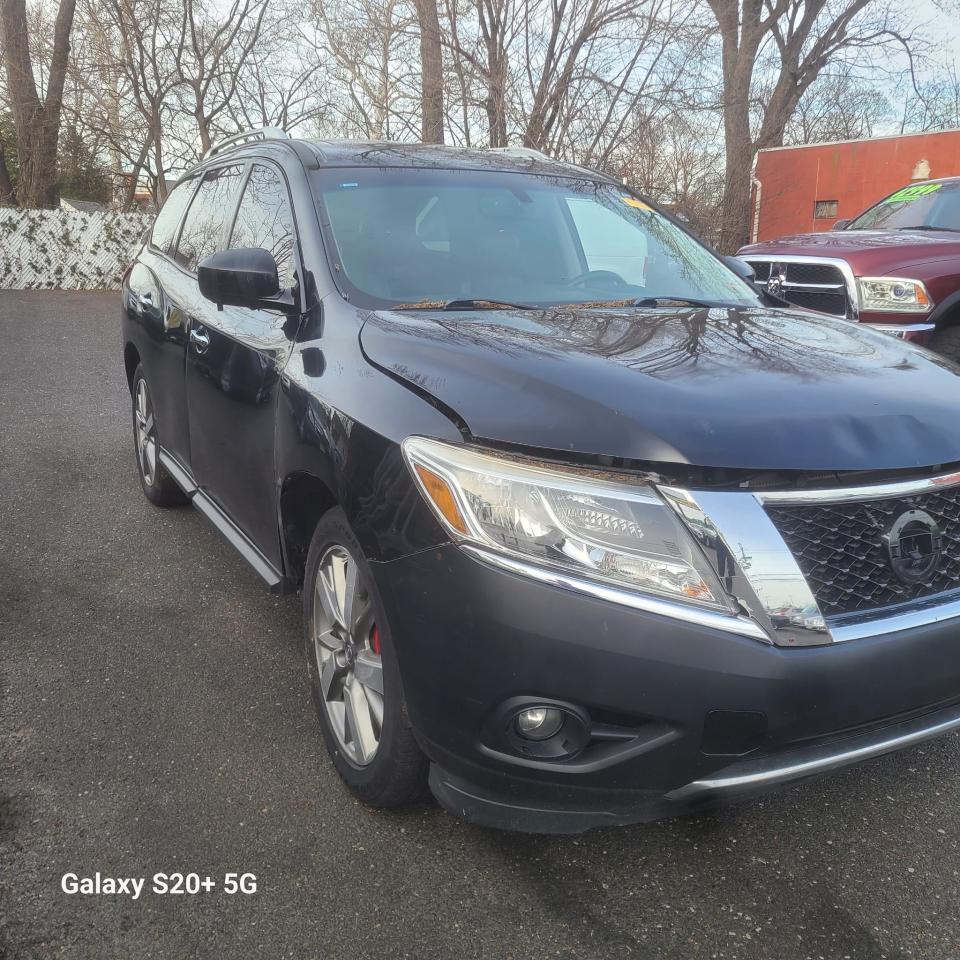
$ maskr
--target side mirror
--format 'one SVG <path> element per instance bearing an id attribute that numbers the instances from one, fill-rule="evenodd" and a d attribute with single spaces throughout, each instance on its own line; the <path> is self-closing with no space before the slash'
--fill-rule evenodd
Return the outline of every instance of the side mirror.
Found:
<path id="1" fill-rule="evenodd" d="M 273 309 L 295 313 L 295 301 L 290 292 L 280 290 L 277 265 L 273 256 L 269 251 L 261 248 L 236 248 L 217 252 L 206 257 L 198 264 L 198 281 L 201 294 L 221 308 L 224 304 L 243 307 Z"/>
<path id="2" fill-rule="evenodd" d="M 750 283 L 754 283 L 756 278 L 754 270 L 746 261 L 734 256 L 727 256 L 723 258 L 725 264 L 738 276 L 742 279 Z"/>
<path id="3" fill-rule="evenodd" d="M 837 219 L 831 227 L 831 231 L 838 231 L 845 230 L 851 221 L 848 219 Z"/>

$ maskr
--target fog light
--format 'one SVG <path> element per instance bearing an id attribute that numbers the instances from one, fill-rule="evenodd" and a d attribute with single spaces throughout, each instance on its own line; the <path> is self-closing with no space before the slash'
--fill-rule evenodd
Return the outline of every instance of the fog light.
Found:
<path id="1" fill-rule="evenodd" d="M 546 740 L 553 736 L 561 729 L 564 719 L 564 715 L 560 710 L 546 707 L 527 708 L 516 715 L 516 729 L 518 734 L 525 739 L 539 741 Z"/>

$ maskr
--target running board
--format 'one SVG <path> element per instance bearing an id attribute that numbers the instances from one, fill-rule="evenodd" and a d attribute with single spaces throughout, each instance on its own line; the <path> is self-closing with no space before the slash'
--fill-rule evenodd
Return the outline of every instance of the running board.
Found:
<path id="1" fill-rule="evenodd" d="M 189 472 L 162 448 L 159 452 L 159 461 L 197 509 L 237 551 L 265 582 L 272 593 L 290 593 L 289 583 L 283 575 L 260 551 L 209 496 L 199 489 Z"/>
<path id="2" fill-rule="evenodd" d="M 191 498 L 195 495 L 198 489 L 190 474 L 169 454 L 164 449 L 160 448 L 158 456 L 161 464 L 169 475 L 171 476 L 185 494 Z"/>

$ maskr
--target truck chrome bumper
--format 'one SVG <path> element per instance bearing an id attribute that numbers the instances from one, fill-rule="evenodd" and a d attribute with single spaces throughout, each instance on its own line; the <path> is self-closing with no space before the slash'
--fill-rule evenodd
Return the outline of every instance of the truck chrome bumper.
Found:
<path id="1" fill-rule="evenodd" d="M 912 335 L 931 332 L 935 327 L 934 323 L 928 323 L 892 324 L 874 323 L 863 324 L 879 331 L 901 339 L 907 339 L 908 335 Z"/>

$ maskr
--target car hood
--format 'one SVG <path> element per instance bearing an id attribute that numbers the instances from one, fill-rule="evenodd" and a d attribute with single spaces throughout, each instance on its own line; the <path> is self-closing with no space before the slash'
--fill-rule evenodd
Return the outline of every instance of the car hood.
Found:
<path id="1" fill-rule="evenodd" d="M 960 460 L 960 369 L 931 353 L 860 326 L 818 314 L 767 308 L 655 309 L 427 312 L 370 313 L 360 331 L 361 346 L 369 360 L 461 419 L 471 437 L 552 451 L 724 468 L 819 470 L 872 470 L 926 466 Z"/>
<path id="2" fill-rule="evenodd" d="M 769 256 L 786 255 L 834 258 L 849 261 L 859 275 L 875 272 L 881 275 L 913 263 L 950 258 L 960 258 L 960 232 L 908 230 L 888 231 L 849 230 L 843 231 L 789 235 L 775 240 L 752 244 L 739 250 L 737 255 L 749 258 L 751 254 Z"/>

